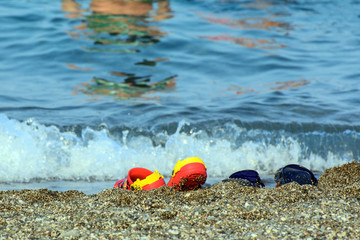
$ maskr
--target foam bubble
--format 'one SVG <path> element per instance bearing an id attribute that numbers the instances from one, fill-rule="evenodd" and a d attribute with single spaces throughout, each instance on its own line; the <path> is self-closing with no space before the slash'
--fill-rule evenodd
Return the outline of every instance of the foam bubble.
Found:
<path id="1" fill-rule="evenodd" d="M 353 159 L 352 152 L 332 152 L 330 148 L 323 149 L 317 153 L 307 151 L 306 144 L 293 136 L 278 132 L 275 134 L 268 131 L 254 130 L 247 130 L 234 126 L 227 126 L 227 130 L 220 128 L 216 129 L 210 134 L 202 130 L 186 132 L 181 131 L 187 122 L 180 122 L 177 131 L 173 134 L 168 135 L 163 132 L 155 133 L 155 138 L 160 138 L 165 142 L 164 146 L 154 144 L 151 138 L 147 135 L 127 136 L 128 130 L 124 130 L 121 139 L 116 139 L 105 127 L 101 130 L 95 130 L 88 127 L 84 128 L 79 136 L 72 132 L 62 132 L 58 127 L 42 125 L 31 119 L 24 122 L 8 119 L 5 115 L 0 115 L 0 182 L 27 182 L 37 180 L 79 180 L 94 181 L 115 180 L 125 177 L 129 169 L 133 167 L 144 167 L 152 170 L 156 169 L 166 177 L 170 176 L 172 169 L 177 161 L 194 155 L 203 159 L 208 168 L 208 177 L 213 178 L 226 177 L 235 171 L 246 169 L 253 169 L 258 171 L 262 174 L 271 174 L 284 165 L 292 163 L 297 163 L 316 171 L 322 172 L 327 168 L 340 165 Z"/>

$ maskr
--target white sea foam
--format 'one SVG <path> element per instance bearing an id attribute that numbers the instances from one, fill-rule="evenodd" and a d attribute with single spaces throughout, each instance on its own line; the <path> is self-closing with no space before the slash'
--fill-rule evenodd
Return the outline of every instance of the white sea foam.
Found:
<path id="1" fill-rule="evenodd" d="M 248 140 L 237 147 L 233 146 L 232 140 L 222 137 L 210 137 L 202 131 L 190 134 L 179 131 L 185 123 L 180 123 L 177 132 L 169 136 L 162 136 L 166 141 L 164 146 L 154 146 L 150 138 L 145 136 L 138 136 L 127 139 L 124 131 L 124 138 L 119 140 L 112 138 L 105 129 L 99 131 L 88 128 L 84 128 L 80 137 L 72 132 L 61 132 L 56 126 L 46 126 L 31 120 L 24 122 L 8 119 L 5 115 L 0 115 L 0 182 L 27 182 L 35 180 L 81 180 L 92 181 L 115 180 L 125 177 L 129 169 L 133 167 L 144 167 L 152 170 L 156 169 L 166 177 L 170 176 L 171 171 L 177 161 L 191 156 L 197 156 L 203 159 L 207 166 L 209 178 L 227 177 L 235 171 L 246 169 L 254 169 L 263 174 L 272 174 L 279 168 L 290 163 L 297 163 L 316 171 L 322 171 L 327 168 L 340 165 L 352 160 L 352 153 L 339 153 L 328 152 L 325 158 L 312 152 L 307 158 L 303 158 L 301 143 L 291 137 L 284 137 L 276 144 L 271 144 L 260 141 Z M 234 130 L 240 132 L 247 131 L 239 128 Z"/>

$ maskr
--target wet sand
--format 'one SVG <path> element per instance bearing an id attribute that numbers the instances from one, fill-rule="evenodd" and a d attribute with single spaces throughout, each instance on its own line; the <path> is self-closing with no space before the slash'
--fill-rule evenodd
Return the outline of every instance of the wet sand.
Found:
<path id="1" fill-rule="evenodd" d="M 13 191 L 0 191 L 0 239 L 10 238 L 19 239 L 159 239 L 322 239 L 356 239 L 360 234 L 360 163 L 352 162 L 339 167 L 328 169 L 320 176 L 318 186 L 305 185 L 301 186 L 295 183 L 290 183 L 278 188 L 257 188 L 242 186 L 235 182 L 220 182 L 208 187 L 194 191 L 178 192 L 169 187 L 163 187 L 156 190 L 132 192 L 119 189 L 108 189 L 93 195 L 87 195 L 79 191 L 58 192 L 46 189 Z"/>

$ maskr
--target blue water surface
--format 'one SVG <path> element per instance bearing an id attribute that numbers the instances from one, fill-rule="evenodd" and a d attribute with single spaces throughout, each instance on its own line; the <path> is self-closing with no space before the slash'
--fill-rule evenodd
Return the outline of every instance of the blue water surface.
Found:
<path id="1" fill-rule="evenodd" d="M 360 77 L 360 1 L 326 1 L 214 0 L 160 1 L 20 0 L 16 1 L 1 1 L 0 8 L 0 69 L 1 77 L 0 100 L 0 140 L 3 146 L 0 162 L 1 182 L 26 182 L 38 180 L 89 180 L 93 181 L 114 180 L 126 174 L 129 168 L 140 165 L 150 168 L 158 168 L 168 175 L 177 160 L 194 155 L 201 157 L 208 163 L 209 178 L 227 177 L 233 171 L 248 167 L 271 175 L 277 168 L 289 163 L 298 163 L 320 172 L 327 168 L 351 161 L 359 161 Z M 21 174 L 21 167 L 25 162 L 30 170 Z"/>

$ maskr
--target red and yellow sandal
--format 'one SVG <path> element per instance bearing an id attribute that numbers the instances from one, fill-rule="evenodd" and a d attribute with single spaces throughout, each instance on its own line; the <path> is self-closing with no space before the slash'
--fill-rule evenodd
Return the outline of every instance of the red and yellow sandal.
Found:
<path id="1" fill-rule="evenodd" d="M 164 177 L 156 170 L 153 172 L 147 169 L 143 168 L 132 168 L 128 173 L 128 175 L 126 179 L 124 179 L 120 180 L 115 183 L 114 188 L 121 188 L 134 191 L 135 190 L 148 190 L 158 188 L 166 185 L 164 179 Z"/>
<path id="2" fill-rule="evenodd" d="M 172 172 L 172 176 L 167 185 L 172 187 L 178 190 L 190 190 L 199 188 L 206 182 L 207 176 L 206 167 L 202 159 L 195 157 L 191 157 L 181 161 L 179 160 L 176 164 Z"/>

